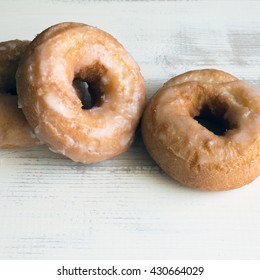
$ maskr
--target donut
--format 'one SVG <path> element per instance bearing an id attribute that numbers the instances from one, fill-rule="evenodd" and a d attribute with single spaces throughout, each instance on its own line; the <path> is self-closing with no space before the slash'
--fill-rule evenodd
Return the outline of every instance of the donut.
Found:
<path id="1" fill-rule="evenodd" d="M 0 42 L 0 148 L 18 148 L 35 146 L 41 143 L 36 137 L 29 125 L 21 109 L 18 109 L 16 91 L 15 74 L 21 57 L 28 45 L 30 41 L 10 40 L 12 41 Z"/>
<path id="2" fill-rule="evenodd" d="M 17 90 L 20 104 L 27 119 L 39 139 L 46 143 L 52 151 L 62 154 L 77 162 L 92 163 L 111 158 L 127 150 L 133 141 L 136 128 L 144 107 L 145 98 L 144 81 L 137 64 L 119 42 L 106 32 L 94 27 L 79 23 L 68 22 L 55 25 L 44 31 L 35 38 L 26 50 L 17 72 Z M 92 103 L 90 108 L 86 109 L 73 84 L 76 79 L 87 83 Z"/>
<path id="3" fill-rule="evenodd" d="M 232 76 L 222 75 L 214 70 L 215 77 L 210 75 L 208 70 L 199 72 L 190 72 L 165 83 L 150 100 L 144 112 L 142 123 L 142 135 L 147 150 L 155 161 L 168 175 L 182 184 L 193 188 L 211 191 L 223 191 L 240 187 L 253 181 L 260 173 L 260 94 L 245 83 Z M 217 122 L 218 130 L 206 126 L 200 119 Z"/>

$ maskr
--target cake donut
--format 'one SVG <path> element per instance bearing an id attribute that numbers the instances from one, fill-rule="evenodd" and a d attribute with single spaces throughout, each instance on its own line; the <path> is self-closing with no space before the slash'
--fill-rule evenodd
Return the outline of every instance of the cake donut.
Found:
<path id="1" fill-rule="evenodd" d="M 253 181 L 260 173 L 260 94 L 245 83 L 232 76 L 216 70 L 204 70 L 200 71 L 190 72 L 170 80 L 152 97 L 145 110 L 142 122 L 142 133 L 145 146 L 152 157 L 165 172 L 173 178 L 183 184 L 198 189 L 216 191 L 228 190 L 240 187 Z M 216 122 L 220 130 L 212 130 L 201 122 L 198 118 Z"/>
<path id="2" fill-rule="evenodd" d="M 20 104 L 27 119 L 39 139 L 46 143 L 52 151 L 62 154 L 77 162 L 88 163 L 98 162 L 115 156 L 127 150 L 133 141 L 135 130 L 143 110 L 145 99 L 144 81 L 137 64 L 130 55 L 117 40 L 107 33 L 97 28 L 78 23 L 60 23 L 49 28 L 37 36 L 28 47 L 17 71 L 17 90 Z M 84 109 L 84 105 L 72 84 L 76 79 L 87 83 L 92 102 L 91 108 Z"/>
<path id="3" fill-rule="evenodd" d="M 40 142 L 36 137 L 29 125 L 21 109 L 18 110 L 16 90 L 15 75 L 21 57 L 28 45 L 30 41 L 10 40 L 12 41 L 0 42 L 0 148 L 14 148 L 34 146 L 40 144 Z"/>

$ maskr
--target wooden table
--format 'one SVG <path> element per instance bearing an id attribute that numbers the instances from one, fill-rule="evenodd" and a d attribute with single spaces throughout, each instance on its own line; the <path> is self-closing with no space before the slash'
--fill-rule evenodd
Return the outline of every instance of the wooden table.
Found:
<path id="1" fill-rule="evenodd" d="M 76 163 L 60 155 L 51 152 L 44 146 L 35 148 L 8 150 L 0 150 L 0 258 L 5 259 L 254 259 L 260 258 L 260 180 L 258 179 L 246 187 L 228 192 L 212 193 L 196 191 L 182 186 L 164 174 L 146 152 L 138 131 L 136 141 L 129 151 L 115 158 L 98 164 L 86 165 Z M 120 41 L 139 63 L 146 83 L 148 100 L 164 82 L 171 77 L 191 69 L 214 68 L 225 70 L 248 82 L 260 91 L 260 1 L 143 1 L 139 2 L 117 1 L 16 1 L 0 1 L 0 9 L 1 41 L 17 38 L 24 39 L 31 39 L 38 33 L 52 24 L 64 21 L 74 21 L 87 23 L 98 27 L 112 34 Z"/>

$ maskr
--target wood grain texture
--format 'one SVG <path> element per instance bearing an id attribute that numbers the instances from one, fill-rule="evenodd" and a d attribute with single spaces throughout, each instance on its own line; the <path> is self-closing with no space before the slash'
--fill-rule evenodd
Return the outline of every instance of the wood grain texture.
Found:
<path id="1" fill-rule="evenodd" d="M 224 193 L 210 193 L 195 191 L 179 185 L 165 175 L 146 153 L 138 130 L 136 141 L 129 151 L 111 160 L 92 165 L 79 164 L 51 152 L 44 146 L 32 149 L 12 150 L 0 150 L 0 258 L 5 259 L 260 259 L 260 179 L 256 180 L 247 187 Z M 170 77 L 192 69 L 209 68 L 221 69 L 247 81 L 260 90 L 260 1 L 143 1 L 139 2 L 119 1 L 17 1 L 0 1 L 0 23 L 3 28 L 0 35 L 0 41 L 17 38 L 22 39 L 31 39 L 38 33 L 50 25 L 64 21 L 73 21 L 84 22 L 105 30 L 115 36 L 129 51 L 140 65 L 146 84 L 148 99 Z"/>

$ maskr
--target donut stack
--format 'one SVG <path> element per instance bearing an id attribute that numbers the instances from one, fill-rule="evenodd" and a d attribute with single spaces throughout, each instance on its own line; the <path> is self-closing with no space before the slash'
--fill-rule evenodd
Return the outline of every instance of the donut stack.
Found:
<path id="1" fill-rule="evenodd" d="M 1 106 L 5 109 L 0 112 L 1 121 L 5 124 L 1 125 L 1 140 L 0 144 L 2 148 L 32 146 L 43 142 L 53 151 L 64 155 L 78 162 L 91 163 L 111 158 L 127 150 L 133 141 L 136 127 L 140 119 L 143 110 L 145 99 L 144 81 L 136 62 L 117 40 L 107 33 L 99 29 L 84 24 L 74 23 L 62 23 L 51 27 L 39 34 L 32 42 L 13 41 L 5 42 L 0 45 L 1 79 L 0 87 L 4 93 L 0 97 Z M 91 109 L 84 109 L 84 93 L 77 91 L 73 85 L 76 80 L 87 84 L 92 103 Z M 16 86 L 19 103 L 19 110 L 17 104 L 17 97 L 6 93 Z M 15 84 L 15 73 L 17 69 L 16 80 Z"/>
<path id="2" fill-rule="evenodd" d="M 29 44 L 29 41 L 11 40 L 13 41 L 1 42 L 0 45 L 0 148 L 11 148 L 28 147 L 41 144 L 40 143 L 35 134 L 29 125 L 21 109 L 18 109 L 17 101 L 16 88 L 15 75 L 21 56 L 25 51 Z"/>

